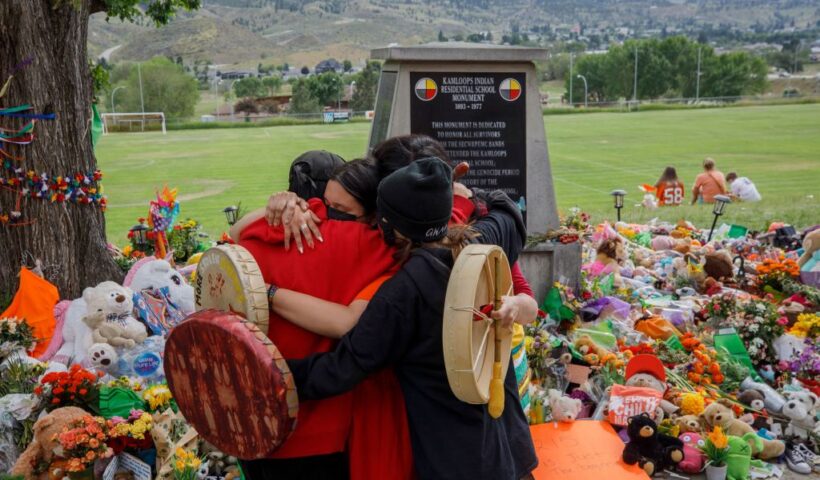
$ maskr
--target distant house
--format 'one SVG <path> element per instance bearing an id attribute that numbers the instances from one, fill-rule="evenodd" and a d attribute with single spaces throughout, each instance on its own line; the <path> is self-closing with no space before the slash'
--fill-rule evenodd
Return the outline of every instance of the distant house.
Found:
<path id="1" fill-rule="evenodd" d="M 257 75 L 257 72 L 249 70 L 238 70 L 234 71 L 229 71 L 217 72 L 217 76 L 224 80 L 235 80 L 258 76 Z"/>
<path id="2" fill-rule="evenodd" d="M 332 71 L 340 74 L 343 70 L 343 65 L 335 59 L 331 58 L 322 61 L 317 64 L 314 70 L 315 74 L 319 75 L 323 73 Z"/>

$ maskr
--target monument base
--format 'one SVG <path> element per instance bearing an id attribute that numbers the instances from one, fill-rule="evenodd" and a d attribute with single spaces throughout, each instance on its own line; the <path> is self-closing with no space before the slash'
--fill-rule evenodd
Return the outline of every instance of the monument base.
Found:
<path id="1" fill-rule="evenodd" d="M 576 242 L 569 244 L 549 243 L 540 243 L 527 248 L 521 252 L 518 261 L 523 273 L 529 282 L 539 304 L 543 301 L 550 288 L 558 281 L 578 292 L 580 287 L 581 275 L 581 256 L 582 250 L 580 242 Z"/>

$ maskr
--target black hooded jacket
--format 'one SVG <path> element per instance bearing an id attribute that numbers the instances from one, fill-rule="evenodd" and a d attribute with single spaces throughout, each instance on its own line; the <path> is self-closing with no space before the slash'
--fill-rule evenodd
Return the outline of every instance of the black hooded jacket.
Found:
<path id="1" fill-rule="evenodd" d="M 453 262 L 451 251 L 443 249 L 417 249 L 398 273 L 380 288 L 354 328 L 342 338 L 335 351 L 287 362 L 295 379 L 300 399 L 326 398 L 349 390 L 368 375 L 390 365 L 395 369 L 405 397 L 416 471 L 420 479 L 518 480 L 533 470 L 537 463 L 527 421 L 520 404 L 512 361 L 505 377 L 505 410 L 498 420 L 490 416 L 485 405 L 471 405 L 458 400 L 451 391 L 445 371 L 442 338 L 442 321 L 446 290 Z M 516 260 L 526 238 L 515 205 L 506 197 L 493 200 L 489 214 L 473 226 L 480 234 L 479 242 L 502 246 L 512 264 Z"/>

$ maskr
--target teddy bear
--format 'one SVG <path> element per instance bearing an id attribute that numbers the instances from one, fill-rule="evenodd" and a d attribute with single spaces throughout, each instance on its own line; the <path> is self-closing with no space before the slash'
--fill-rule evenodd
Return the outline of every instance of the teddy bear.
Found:
<path id="1" fill-rule="evenodd" d="M 782 410 L 782 414 L 790 419 L 789 424 L 785 431 L 785 435 L 801 441 L 807 440 L 811 437 L 811 433 L 814 432 L 818 424 L 816 419 L 818 406 L 818 396 L 812 392 L 805 390 L 793 392 L 786 392 L 784 395 L 787 401 Z"/>
<path id="2" fill-rule="evenodd" d="M 751 426 L 736 418 L 732 408 L 732 404 L 725 399 L 720 399 L 707 406 L 700 416 L 706 428 L 710 430 L 719 425 L 727 435 L 732 435 L 738 437 L 742 437 L 748 433 L 755 433 Z M 785 445 L 783 441 L 775 440 L 761 439 L 763 449 L 754 449 L 754 455 L 758 458 L 765 460 L 773 459 L 784 453 L 785 449 Z"/>
<path id="3" fill-rule="evenodd" d="M 640 354 L 631 358 L 627 364 L 625 375 L 625 386 L 648 388 L 658 391 L 662 396 L 666 393 L 667 387 L 665 370 L 661 361 L 656 356 L 647 354 Z M 660 405 L 655 413 L 655 420 L 659 423 L 668 415 L 676 413 L 680 408 L 667 400 L 661 400 Z"/>
<path id="4" fill-rule="evenodd" d="M 698 433 L 698 434 L 703 432 L 703 427 L 701 422 L 698 416 L 694 415 L 682 415 L 684 416 L 679 416 L 674 419 L 674 424 L 678 426 L 681 434 L 688 433 Z"/>
<path id="5" fill-rule="evenodd" d="M 87 306 L 87 315 L 82 319 L 91 330 L 92 338 L 95 343 L 107 343 L 115 347 L 131 348 L 145 340 L 147 336 L 146 327 L 133 317 L 133 293 L 129 288 L 121 286 L 115 282 L 105 281 L 93 288 L 87 288 L 82 294 Z"/>
<path id="6" fill-rule="evenodd" d="M 571 422 L 576 419 L 582 408 L 582 403 L 580 399 L 575 399 L 565 396 L 559 391 L 551 388 L 548 393 L 548 399 L 551 411 L 552 418 L 554 421 Z"/>
<path id="7" fill-rule="evenodd" d="M 627 433 L 629 440 L 622 453 L 622 460 L 629 465 L 638 464 L 649 476 L 653 476 L 658 472 L 677 465 L 684 459 L 684 445 L 682 441 L 674 437 L 659 433 L 657 424 L 645 413 L 628 418 Z"/>
<path id="8" fill-rule="evenodd" d="M 195 311 L 195 293 L 193 287 L 185 280 L 184 276 L 171 266 L 168 261 L 151 257 L 139 261 L 132 266 L 122 284 L 137 293 L 147 290 L 159 290 L 167 287 L 170 300 L 187 316 Z"/>
<path id="9" fill-rule="evenodd" d="M 89 348 L 88 355 L 88 359 L 92 367 L 98 371 L 101 371 L 113 377 L 117 377 L 118 375 L 119 368 L 118 368 L 119 356 L 114 347 L 107 343 L 96 343 Z"/>
<path id="10" fill-rule="evenodd" d="M 759 390 L 753 389 L 746 389 L 740 393 L 737 398 L 738 401 L 752 410 L 744 415 L 739 419 L 752 426 L 754 430 L 766 429 L 770 431 L 771 425 L 768 416 L 768 412 L 765 411 L 765 397 Z"/>
<path id="11" fill-rule="evenodd" d="M 732 259 L 729 253 L 725 250 L 716 250 L 718 251 L 707 252 L 705 256 L 704 270 L 707 276 L 713 278 L 718 281 L 732 280 L 734 273 Z"/>
<path id="12" fill-rule="evenodd" d="M 48 480 L 50 475 L 50 467 L 54 458 L 54 449 L 60 446 L 55 436 L 62 432 L 63 428 L 75 421 L 89 415 L 86 411 L 76 407 L 62 407 L 52 411 L 35 422 L 33 426 L 33 440 L 17 460 L 11 471 L 11 475 L 21 475 L 27 480 Z M 35 473 L 41 466 L 47 468 L 41 473 Z"/>
<path id="13" fill-rule="evenodd" d="M 610 352 L 598 346 L 589 335 L 584 334 L 577 338 L 573 343 L 574 348 L 582 355 L 584 360 L 591 365 L 596 365 Z"/>
<path id="14" fill-rule="evenodd" d="M 626 255 L 623 242 L 619 237 L 603 239 L 596 249 L 596 260 L 592 263 L 584 266 L 583 269 L 589 273 L 592 277 L 596 277 L 613 274 L 613 285 L 618 288 L 623 287 L 623 280 L 620 273 L 622 262 L 626 259 Z"/>
<path id="15" fill-rule="evenodd" d="M 804 252 L 798 260 L 798 265 L 801 269 L 812 258 L 815 251 L 820 250 L 820 229 L 816 229 L 806 234 L 804 238 L 803 237 L 802 246 Z"/>
<path id="16" fill-rule="evenodd" d="M 677 465 L 678 470 L 685 473 L 694 474 L 698 473 L 703 469 L 706 459 L 704 454 L 700 449 L 705 443 L 699 434 L 694 432 L 682 433 L 678 438 L 683 444 L 684 459 Z"/>

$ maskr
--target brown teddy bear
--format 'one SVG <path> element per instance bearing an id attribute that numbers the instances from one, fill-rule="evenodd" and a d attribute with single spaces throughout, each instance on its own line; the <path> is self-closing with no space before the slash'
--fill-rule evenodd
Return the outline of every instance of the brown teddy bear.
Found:
<path id="1" fill-rule="evenodd" d="M 710 430 L 719 425 L 727 435 L 742 437 L 748 433 L 756 433 L 751 426 L 736 418 L 731 406 L 730 402 L 721 399 L 709 405 L 700 416 L 703 421 L 706 428 Z M 785 446 L 784 442 L 777 440 L 769 440 L 761 438 L 763 449 L 759 450 L 752 444 L 752 448 L 755 457 L 764 460 L 773 459 L 778 457 L 783 454 L 785 450 Z"/>
<path id="2" fill-rule="evenodd" d="M 54 410 L 38 420 L 33 427 L 33 440 L 17 460 L 11 472 L 12 475 L 23 475 L 26 480 L 46 480 L 50 478 L 48 467 L 41 473 L 35 473 L 40 466 L 49 467 L 55 457 L 54 450 L 60 445 L 55 436 L 61 432 L 65 426 L 90 414 L 78 407 L 62 407 Z"/>
<path id="3" fill-rule="evenodd" d="M 694 415 L 684 415 L 678 417 L 674 419 L 674 424 L 680 428 L 680 434 L 689 432 L 698 433 L 703 433 L 703 426 L 698 416 Z"/>

